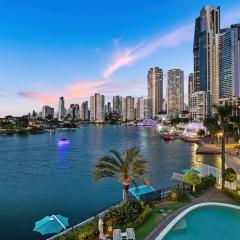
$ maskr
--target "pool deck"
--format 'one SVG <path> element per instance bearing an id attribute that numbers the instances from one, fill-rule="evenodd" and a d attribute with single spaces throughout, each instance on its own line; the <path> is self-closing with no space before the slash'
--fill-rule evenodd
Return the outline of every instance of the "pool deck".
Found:
<path id="1" fill-rule="evenodd" d="M 216 188 L 214 187 L 213 187 L 209 189 L 199 197 L 197 198 L 192 198 L 192 202 L 189 204 L 177 210 L 168 216 L 144 239 L 147 240 L 155 240 L 156 238 L 161 232 L 176 216 L 189 207 L 199 203 L 210 202 L 214 202 L 229 203 L 236 204 L 236 202 L 226 195 Z"/>

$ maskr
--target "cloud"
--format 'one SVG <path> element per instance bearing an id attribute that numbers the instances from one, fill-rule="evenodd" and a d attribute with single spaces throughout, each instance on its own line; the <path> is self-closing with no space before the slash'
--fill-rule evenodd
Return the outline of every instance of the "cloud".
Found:
<path id="1" fill-rule="evenodd" d="M 70 101 L 77 101 L 87 99 L 92 95 L 97 92 L 99 92 L 107 96 L 112 96 L 116 94 L 123 93 L 127 95 L 131 94 L 137 96 L 142 93 L 142 89 L 145 89 L 145 82 L 141 80 L 134 80 L 126 82 L 116 82 L 108 80 L 94 80 L 90 81 L 79 81 L 70 85 L 66 86 L 66 88 L 62 90 L 48 91 L 41 90 L 37 91 L 23 91 L 17 92 L 17 95 L 22 97 L 36 100 L 43 104 L 56 104 L 60 96 L 64 96 L 65 100 Z"/>
<path id="2" fill-rule="evenodd" d="M 145 57 L 149 55 L 158 49 L 166 47 L 174 47 L 179 45 L 185 42 L 192 42 L 194 34 L 194 19 L 193 22 L 179 27 L 163 35 L 153 38 L 148 41 L 144 43 L 139 43 L 135 46 L 124 48 L 120 48 L 115 51 L 110 59 L 109 64 L 105 68 L 102 74 L 103 78 L 107 79 L 114 73 L 118 70 L 123 67 L 131 64 L 140 59 Z M 240 5 L 228 11 L 222 15 L 222 22 L 224 25 L 237 23 L 240 22 Z"/>
<path id="3" fill-rule="evenodd" d="M 180 27 L 164 35 L 152 39 L 145 43 L 140 43 L 135 46 L 127 48 L 118 49 L 113 55 L 110 62 L 103 71 L 103 78 L 107 79 L 115 72 L 122 67 L 131 64 L 137 60 L 141 58 L 145 57 L 149 55 L 159 48 L 168 47 L 172 47 L 180 45 L 182 43 L 192 41 L 193 38 L 194 24 L 189 24 Z"/>
<path id="4" fill-rule="evenodd" d="M 51 103 L 53 101 L 53 97 L 49 97 L 53 95 L 51 94 L 47 94 L 35 91 L 21 91 L 16 94 L 22 97 L 33 99 L 37 100 L 45 104 Z"/>
<path id="5" fill-rule="evenodd" d="M 42 88 L 41 91 L 23 91 L 17 92 L 17 95 L 27 98 L 37 100 L 42 103 L 47 104 L 55 103 L 58 99 L 60 96 L 64 96 L 66 100 L 70 100 L 79 99 L 83 98 L 88 97 L 96 92 L 103 91 L 106 87 L 106 80 L 97 80 L 89 81 L 83 80 L 85 81 L 79 81 L 70 85 L 68 85 L 65 89 L 61 90 L 49 91 L 44 91 Z"/>

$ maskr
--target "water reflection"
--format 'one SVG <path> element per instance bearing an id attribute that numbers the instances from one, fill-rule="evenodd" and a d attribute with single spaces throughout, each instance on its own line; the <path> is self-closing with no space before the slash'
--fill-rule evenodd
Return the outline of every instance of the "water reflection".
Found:
<path id="1" fill-rule="evenodd" d="M 221 168 L 221 155 L 209 154 L 196 154 L 196 152 L 198 145 L 196 144 L 191 144 L 191 149 L 192 163 L 192 167 L 198 167 L 196 166 L 200 163 L 204 163 L 218 168 Z"/>

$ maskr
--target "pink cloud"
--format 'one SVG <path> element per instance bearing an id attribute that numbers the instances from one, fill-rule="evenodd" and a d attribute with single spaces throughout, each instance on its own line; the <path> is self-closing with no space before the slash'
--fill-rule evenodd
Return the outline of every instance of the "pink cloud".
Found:
<path id="1" fill-rule="evenodd" d="M 133 47 L 122 49 L 118 49 L 116 53 L 113 56 L 110 62 L 103 71 L 103 78 L 107 79 L 115 72 L 122 67 L 130 64 L 141 58 L 145 57 L 149 55 L 159 48 L 168 47 L 173 47 L 185 42 L 192 41 L 193 38 L 194 24 L 189 24 L 180 27 L 164 35 L 162 35 L 147 42 L 139 44 Z"/>
<path id="2" fill-rule="evenodd" d="M 57 99 L 61 96 L 64 96 L 66 100 L 70 100 L 79 99 L 83 98 L 88 97 L 96 92 L 98 92 L 102 90 L 106 87 L 106 81 L 104 80 L 97 80 L 93 81 L 79 81 L 66 87 L 66 88 L 62 90 L 48 91 L 43 90 L 39 91 L 21 91 L 16 94 L 22 97 L 23 97 L 37 100 L 42 103 L 45 104 L 55 103 L 59 100 Z"/>
<path id="3" fill-rule="evenodd" d="M 34 91 L 21 91 L 16 94 L 22 97 L 38 100 L 39 101 L 46 104 L 53 102 L 53 98 L 51 94 L 49 95 L 51 96 L 50 98 L 48 94 L 46 94 Z"/>

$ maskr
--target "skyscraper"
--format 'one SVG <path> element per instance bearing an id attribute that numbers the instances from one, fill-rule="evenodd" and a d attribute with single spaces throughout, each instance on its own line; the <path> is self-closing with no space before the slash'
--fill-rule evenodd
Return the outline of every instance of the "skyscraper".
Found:
<path id="1" fill-rule="evenodd" d="M 229 27 L 225 28 L 220 31 L 219 40 L 219 98 L 227 98 L 235 96 L 238 97 L 240 96 L 240 24 L 236 24 Z"/>
<path id="2" fill-rule="evenodd" d="M 54 117 L 54 108 L 53 108 L 49 106 L 43 106 L 42 111 L 42 118 L 44 119 L 48 118 L 53 119 Z"/>
<path id="3" fill-rule="evenodd" d="M 194 84 L 195 86 L 194 81 L 194 77 L 193 73 L 190 73 L 188 79 L 188 106 L 190 109 L 191 103 L 191 96 L 194 92 L 194 86 L 195 88 Z"/>
<path id="4" fill-rule="evenodd" d="M 95 93 L 93 97 L 92 95 L 90 98 L 90 115 L 91 121 L 96 121 L 100 122 L 104 121 L 105 117 L 105 108 L 104 110 L 105 103 L 105 99 L 104 95 L 100 95 L 99 93 Z"/>
<path id="5" fill-rule="evenodd" d="M 194 46 L 193 45 L 194 63 L 194 77 L 195 91 L 205 91 L 207 95 L 207 111 L 210 115 L 212 111 L 212 104 L 218 104 L 219 94 L 219 77 L 218 70 L 219 66 L 218 59 L 218 35 L 220 31 L 220 7 L 215 7 L 207 6 L 202 9 L 199 17 L 195 21 Z"/>
<path id="6" fill-rule="evenodd" d="M 113 96 L 113 110 L 112 108 L 113 112 L 116 112 L 120 114 L 122 113 L 122 97 L 121 97 L 117 95 L 118 96 Z"/>
<path id="7" fill-rule="evenodd" d="M 68 113 L 72 119 L 76 119 L 80 117 L 80 109 L 78 104 L 70 104 L 68 111 Z"/>
<path id="8" fill-rule="evenodd" d="M 83 120 L 89 120 L 88 111 L 88 101 L 84 101 L 86 102 L 82 102 L 80 110 L 80 119 Z"/>
<path id="9" fill-rule="evenodd" d="M 134 121 L 135 119 L 135 114 L 134 101 L 134 97 L 128 96 L 127 97 L 122 99 L 122 109 L 123 121 Z"/>
<path id="10" fill-rule="evenodd" d="M 147 77 L 148 91 L 148 96 L 151 100 L 152 110 L 152 118 L 156 117 L 162 110 L 163 100 L 163 71 L 162 69 L 158 67 L 154 67 L 149 69 Z"/>
<path id="11" fill-rule="evenodd" d="M 136 119 L 139 120 L 146 120 L 151 118 L 151 99 L 148 97 L 141 97 L 137 99 L 137 111 L 136 109 L 137 114 Z"/>
<path id="12" fill-rule="evenodd" d="M 175 118 L 179 116 L 184 109 L 184 73 L 182 70 L 178 69 L 173 69 L 168 71 L 168 77 L 167 96 L 168 101 L 167 106 L 167 113 L 170 118 Z"/>
<path id="13" fill-rule="evenodd" d="M 65 108 L 65 106 L 64 97 L 60 97 L 59 101 L 58 114 L 58 120 L 60 121 L 64 120 L 66 111 Z"/>

